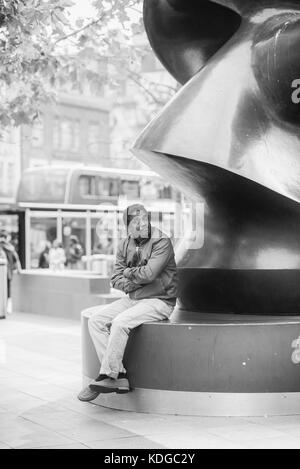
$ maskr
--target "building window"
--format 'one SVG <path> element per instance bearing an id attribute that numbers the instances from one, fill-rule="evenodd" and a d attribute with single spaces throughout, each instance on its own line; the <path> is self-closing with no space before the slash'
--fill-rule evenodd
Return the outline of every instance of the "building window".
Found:
<path id="1" fill-rule="evenodd" d="M 40 121 L 35 121 L 35 122 L 32 127 L 32 146 L 35 147 L 42 147 L 44 143 L 44 123 L 43 119 L 38 120 Z"/>
<path id="2" fill-rule="evenodd" d="M 80 121 L 77 119 L 65 118 L 67 117 L 61 118 L 57 116 L 54 118 L 53 129 L 53 146 L 54 150 L 69 151 L 74 152 L 78 152 L 80 147 Z"/>
<path id="3" fill-rule="evenodd" d="M 77 118 L 76 120 L 73 120 L 72 128 L 73 132 L 72 149 L 72 150 L 76 152 L 79 151 L 80 145 L 80 122 Z"/>
<path id="4" fill-rule="evenodd" d="M 57 115 L 54 119 L 53 126 L 53 147 L 55 150 L 59 150 L 60 148 L 60 121 L 58 116 Z"/>
<path id="5" fill-rule="evenodd" d="M 88 129 L 88 151 L 91 155 L 95 156 L 99 154 L 100 150 L 101 137 L 99 124 L 96 122 L 89 122 Z"/>
<path id="6" fill-rule="evenodd" d="M 15 166 L 14 163 L 8 163 L 7 169 L 7 173 L 8 179 L 9 184 L 13 184 L 14 180 L 14 170 Z"/>
<path id="7" fill-rule="evenodd" d="M 16 128 L 12 127 L 9 127 L 2 130 L 1 129 L 0 140 L 1 143 L 14 144 L 18 143 L 18 133 L 17 135 L 18 130 Z"/>
<path id="8" fill-rule="evenodd" d="M 61 150 L 65 151 L 70 150 L 71 150 L 72 146 L 72 121 L 69 119 L 63 119 L 61 122 L 60 128 L 61 132 Z"/>

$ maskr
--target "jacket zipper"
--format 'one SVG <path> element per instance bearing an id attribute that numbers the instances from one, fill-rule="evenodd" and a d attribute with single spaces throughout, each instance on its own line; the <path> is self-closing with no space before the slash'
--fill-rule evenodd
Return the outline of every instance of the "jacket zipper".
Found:
<path id="1" fill-rule="evenodd" d="M 136 246 L 135 250 L 136 248 L 136 252 L 138 259 L 138 263 L 140 259 L 140 248 L 141 247 L 137 246 Z"/>
<path id="2" fill-rule="evenodd" d="M 137 267 L 139 266 L 140 256 L 141 246 L 136 246 L 135 249 L 137 256 L 138 260 L 137 258 Z M 133 294 L 134 298 L 136 295 L 136 291 L 134 291 Z"/>

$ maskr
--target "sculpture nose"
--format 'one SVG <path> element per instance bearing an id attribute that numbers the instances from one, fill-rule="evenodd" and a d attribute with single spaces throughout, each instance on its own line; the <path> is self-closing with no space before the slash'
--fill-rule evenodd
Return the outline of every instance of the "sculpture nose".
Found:
<path id="1" fill-rule="evenodd" d="M 235 158 L 234 153 L 235 149 L 234 142 L 247 113 L 252 113 L 252 107 L 244 97 L 250 93 L 254 93 L 255 82 L 247 78 L 252 75 L 251 68 L 251 45 L 250 41 L 245 41 L 228 50 L 224 48 L 223 54 L 219 54 L 217 60 L 211 59 L 210 64 L 192 78 L 178 93 L 169 105 L 165 107 L 157 119 L 150 123 L 134 144 L 133 151 L 136 156 L 155 168 L 153 164 L 153 158 L 158 159 L 157 153 L 183 157 L 211 164 L 234 171 L 242 171 L 244 162 L 242 147 Z M 252 115 L 248 122 L 248 131 L 243 133 L 243 144 L 245 148 L 249 145 L 247 141 L 252 139 L 251 126 L 256 120 Z M 163 175 L 167 178 L 173 177 L 168 168 Z M 161 157 L 161 170 L 164 171 L 164 163 Z M 259 129 L 265 126 L 260 123 Z M 181 188 L 186 191 L 186 186 Z"/>

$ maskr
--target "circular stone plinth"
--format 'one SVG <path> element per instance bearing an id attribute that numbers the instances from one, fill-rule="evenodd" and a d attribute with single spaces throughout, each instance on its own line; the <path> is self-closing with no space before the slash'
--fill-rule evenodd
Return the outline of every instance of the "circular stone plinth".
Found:
<path id="1" fill-rule="evenodd" d="M 169 321 L 144 324 L 131 333 L 124 359 L 133 391 L 125 395 L 108 394 L 99 396 L 93 403 L 112 408 L 141 412 L 192 415 L 244 416 L 259 415 L 279 415 L 300 413 L 300 317 L 273 317 L 229 315 L 194 313 L 176 310 Z M 85 385 L 98 375 L 100 365 L 88 331 L 88 313 L 84 312 L 82 318 L 83 376 Z"/>

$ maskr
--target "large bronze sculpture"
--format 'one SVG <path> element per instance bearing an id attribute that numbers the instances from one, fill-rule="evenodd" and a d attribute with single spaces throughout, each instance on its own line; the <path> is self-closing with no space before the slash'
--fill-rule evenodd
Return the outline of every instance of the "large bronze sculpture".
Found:
<path id="1" fill-rule="evenodd" d="M 144 21 L 150 43 L 163 64 L 184 86 L 157 118 L 150 123 L 135 143 L 134 152 L 138 157 L 205 207 L 203 246 L 181 244 L 178 254 L 180 281 L 180 304 L 167 323 L 150 323 L 136 329 L 130 339 L 125 358 L 134 391 L 128 395 L 99 397 L 97 403 L 108 407 L 145 412 L 200 415 L 243 415 L 300 414 L 300 319 L 290 314 L 300 314 L 300 57 L 300 0 L 144 0 Z M 84 376 L 86 382 L 98 375 L 99 364 L 88 335 L 87 318 L 83 316 Z"/>
<path id="2" fill-rule="evenodd" d="M 144 23 L 151 45 L 164 66 L 183 86 L 176 96 L 147 127 L 135 143 L 134 154 L 195 200 L 205 204 L 205 232 L 204 245 L 198 248 L 192 245 L 183 251 L 178 260 L 181 287 L 180 303 L 186 310 L 261 314 L 300 314 L 300 43 L 300 0 L 144 0 Z"/>

